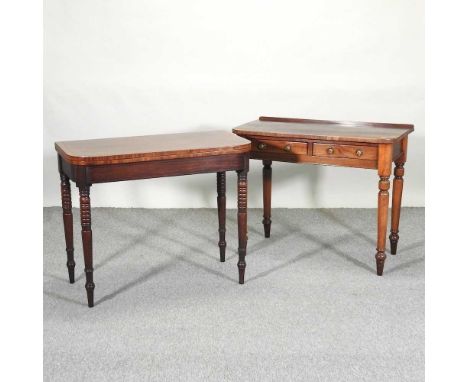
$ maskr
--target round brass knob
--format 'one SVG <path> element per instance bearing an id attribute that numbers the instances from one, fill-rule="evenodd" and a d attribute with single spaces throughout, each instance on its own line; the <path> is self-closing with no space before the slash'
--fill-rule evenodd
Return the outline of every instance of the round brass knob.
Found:
<path id="1" fill-rule="evenodd" d="M 357 151 L 356 149 L 356 154 L 359 158 L 360 157 L 363 155 L 363 151 L 359 149 Z"/>
<path id="2" fill-rule="evenodd" d="M 331 155 L 335 152 L 334 151 L 333 147 L 330 147 L 327 149 L 327 153 L 330 155 Z"/>
<path id="3" fill-rule="evenodd" d="M 292 151 L 291 150 L 291 145 L 289 144 L 287 145 L 283 148 L 283 149 L 288 152 Z"/>
<path id="4" fill-rule="evenodd" d="M 261 144 L 257 144 L 259 145 L 257 146 L 259 150 L 262 150 L 266 148 L 266 144 L 264 143 L 259 143 Z"/>

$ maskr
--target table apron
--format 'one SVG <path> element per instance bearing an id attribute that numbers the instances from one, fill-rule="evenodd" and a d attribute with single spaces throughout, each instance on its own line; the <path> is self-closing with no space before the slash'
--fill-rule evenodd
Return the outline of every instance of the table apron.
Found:
<path id="1" fill-rule="evenodd" d="M 377 160 L 367 160 L 359 159 L 323 157 L 308 155 L 304 155 L 281 153 L 257 152 L 253 151 L 249 154 L 251 159 L 268 160 L 293 163 L 305 163 L 326 165 L 372 169 L 377 169 Z"/>
<path id="2" fill-rule="evenodd" d="M 208 173 L 228 171 L 248 170 L 248 165 L 249 153 L 220 155 L 204 157 L 182 158 L 163 160 L 136 162 L 132 163 L 86 166 L 73 165 L 66 161 L 60 157 L 60 170 L 66 174 L 71 180 L 79 184 L 88 184 L 112 182 L 153 178 L 186 175 L 201 173 Z"/>

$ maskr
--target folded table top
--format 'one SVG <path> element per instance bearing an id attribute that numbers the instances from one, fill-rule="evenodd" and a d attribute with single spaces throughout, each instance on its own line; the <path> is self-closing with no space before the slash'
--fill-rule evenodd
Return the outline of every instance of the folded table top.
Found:
<path id="1" fill-rule="evenodd" d="M 413 131 L 415 126 L 407 124 L 376 123 L 368 122 L 334 121 L 288 118 L 268 117 L 260 117 L 259 119 L 234 128 L 233 132 L 242 136 L 255 136 L 285 138 L 294 138 L 333 141 L 361 142 L 372 143 L 392 143 L 398 141 Z"/>
<path id="2" fill-rule="evenodd" d="M 250 151 L 250 141 L 226 131 L 204 131 L 192 133 L 164 134 L 141 136 L 98 139 L 56 142 L 55 149 L 64 160 L 75 165 L 98 165 L 172 159 L 246 153 Z"/>

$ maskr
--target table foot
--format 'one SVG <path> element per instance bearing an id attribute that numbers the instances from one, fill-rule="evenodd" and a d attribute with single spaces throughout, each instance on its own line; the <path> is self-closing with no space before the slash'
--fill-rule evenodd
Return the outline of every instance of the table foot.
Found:
<path id="1" fill-rule="evenodd" d="M 375 256 L 376 260 L 377 274 L 378 276 L 382 276 L 383 274 L 384 265 L 386 257 L 386 256 L 385 252 L 382 252 L 378 251 Z"/>
<path id="2" fill-rule="evenodd" d="M 74 271 L 75 267 L 75 261 L 73 260 L 68 260 L 66 264 L 67 266 L 68 271 L 69 279 L 70 284 L 73 284 L 75 281 L 75 275 Z M 73 250 L 70 255 L 68 251 L 67 252 L 68 258 L 73 257 Z"/>
<path id="3" fill-rule="evenodd" d="M 90 308 L 94 306 L 94 293 L 95 285 L 93 281 L 92 282 L 93 274 L 93 269 L 85 269 L 86 279 L 87 279 L 85 286 L 86 291 L 87 293 L 88 307 L 90 307 Z M 91 280 L 89 282 L 88 279 L 89 279 Z M 87 276 L 90 275 L 89 277 Z"/>
<path id="4" fill-rule="evenodd" d="M 237 264 L 238 268 L 239 276 L 239 284 L 244 284 L 244 280 L 246 264 L 245 259 L 245 252 L 242 256 L 239 252 L 239 260 Z M 242 261 L 241 259 L 242 257 Z"/>
<path id="5" fill-rule="evenodd" d="M 399 236 L 397 232 L 392 232 L 389 237 L 391 249 L 391 253 L 392 255 L 396 255 L 397 251 L 397 246 L 399 238 Z"/>

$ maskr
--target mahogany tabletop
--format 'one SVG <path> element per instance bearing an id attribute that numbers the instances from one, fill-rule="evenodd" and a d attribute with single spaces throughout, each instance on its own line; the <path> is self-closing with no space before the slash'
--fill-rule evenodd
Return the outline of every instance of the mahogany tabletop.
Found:
<path id="1" fill-rule="evenodd" d="M 407 124 L 378 123 L 368 122 L 334 121 L 290 118 L 260 117 L 259 119 L 234 128 L 233 132 L 242 136 L 249 136 L 253 135 L 260 136 L 281 137 L 324 140 L 376 143 L 390 143 L 398 141 L 413 131 L 415 126 Z"/>
<path id="2" fill-rule="evenodd" d="M 55 147 L 60 156 L 68 162 L 75 165 L 97 165 L 138 162 L 180 158 L 184 158 L 244 153 L 250 151 L 250 141 L 227 131 L 203 131 L 204 132 L 167 134 L 99 139 L 68 141 L 56 142 Z"/>

